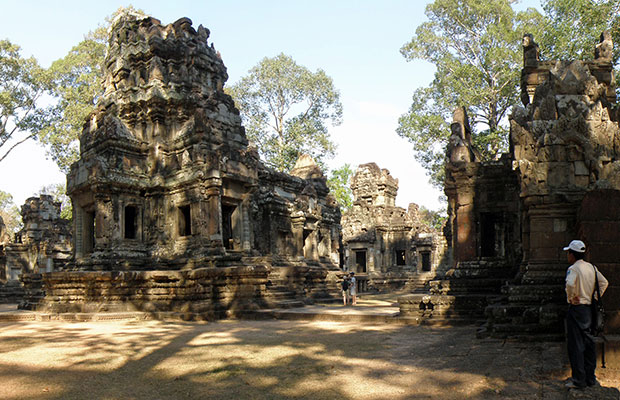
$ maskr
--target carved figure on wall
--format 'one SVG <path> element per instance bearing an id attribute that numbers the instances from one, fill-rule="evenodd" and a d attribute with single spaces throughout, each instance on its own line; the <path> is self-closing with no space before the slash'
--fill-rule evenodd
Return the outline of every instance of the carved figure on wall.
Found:
<path id="1" fill-rule="evenodd" d="M 522 44 L 523 46 L 523 51 L 524 67 L 537 67 L 539 60 L 539 53 L 540 53 L 538 44 L 534 41 L 533 34 L 528 33 L 523 36 Z"/>

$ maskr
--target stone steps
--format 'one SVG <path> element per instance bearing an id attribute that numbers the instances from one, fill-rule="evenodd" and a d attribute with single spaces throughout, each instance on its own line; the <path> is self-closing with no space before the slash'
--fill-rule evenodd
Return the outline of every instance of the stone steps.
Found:
<path id="1" fill-rule="evenodd" d="M 512 303 L 527 303 L 531 304 L 560 303 L 565 302 L 565 294 L 563 286 L 559 285 L 548 284 L 544 285 L 513 285 L 502 288 L 502 293 L 506 294 L 509 302 Z"/>
<path id="2" fill-rule="evenodd" d="M 11 303 L 18 303 L 22 301 L 25 295 L 25 291 L 22 285 L 18 282 L 8 282 L 5 284 L 0 286 L 0 303 L 4 304 Z"/>
<path id="3" fill-rule="evenodd" d="M 504 281 L 503 279 L 483 278 L 460 278 L 462 279 L 446 280 L 436 280 L 429 282 L 430 290 L 431 294 L 471 294 L 480 293 L 491 294 L 495 293 L 499 295 L 501 286 Z"/>

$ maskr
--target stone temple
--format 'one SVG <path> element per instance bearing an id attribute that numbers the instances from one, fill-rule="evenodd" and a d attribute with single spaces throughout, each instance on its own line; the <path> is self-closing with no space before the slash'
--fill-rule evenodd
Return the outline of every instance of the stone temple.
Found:
<path id="1" fill-rule="evenodd" d="M 323 173 L 309 157 L 301 157 L 289 176 L 262 165 L 255 147 L 249 144 L 237 109 L 223 88 L 228 76 L 219 53 L 208 43 L 209 31 L 201 25 L 195 30 L 187 17 L 165 26 L 153 18 L 124 14 L 112 23 L 104 69 L 104 94 L 85 123 L 80 140 L 80 156 L 67 177 L 67 192 L 73 203 L 75 260 L 62 271 L 24 276 L 27 293 L 23 308 L 55 311 L 93 311 L 136 310 L 186 313 L 189 318 L 209 318 L 254 308 L 329 296 L 326 282 L 337 279 L 340 247 L 340 210 L 327 188 Z"/>
<path id="2" fill-rule="evenodd" d="M 407 210 L 395 205 L 398 188 L 398 179 L 392 177 L 387 169 L 381 169 L 374 163 L 359 165 L 351 180 L 351 188 L 354 200 L 351 209 L 344 212 L 342 218 L 344 257 L 343 263 L 345 270 L 356 272 L 356 279 L 363 289 L 372 290 L 421 289 L 430 278 L 434 277 L 443 260 L 446 244 L 441 234 L 421 223 L 417 204 L 411 203 Z"/>
<path id="3" fill-rule="evenodd" d="M 22 300 L 24 294 L 23 287 L 20 281 L 24 273 L 37 273 L 51 272 L 62 268 L 73 256 L 71 241 L 72 237 L 70 225 L 68 221 L 60 217 L 61 204 L 53 199 L 51 195 L 41 195 L 37 197 L 29 197 L 20 210 L 24 227 L 15 236 L 15 240 L 11 241 L 0 220 L 0 282 L 5 283 L 0 285 L 0 302 L 11 302 L 16 303 Z"/>

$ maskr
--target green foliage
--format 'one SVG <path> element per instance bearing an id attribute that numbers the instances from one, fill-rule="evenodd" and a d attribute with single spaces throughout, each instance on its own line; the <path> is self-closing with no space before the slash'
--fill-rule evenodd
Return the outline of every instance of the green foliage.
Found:
<path id="1" fill-rule="evenodd" d="M 350 179 L 353 174 L 350 164 L 344 164 L 344 165 L 333 170 L 327 182 L 330 191 L 336 199 L 342 211 L 349 209 L 352 205 L 352 192 L 350 188 Z"/>
<path id="2" fill-rule="evenodd" d="M 79 158 L 79 138 L 84 124 L 89 114 L 93 111 L 98 100 L 102 93 L 103 64 L 105 56 L 107 41 L 107 31 L 115 17 L 125 12 L 147 15 L 142 11 L 129 6 L 120 8 L 105 20 L 105 24 L 90 32 L 85 36 L 84 40 L 72 48 L 66 56 L 54 62 L 48 70 L 51 81 L 50 95 L 57 101 L 44 111 L 44 116 L 37 127 L 39 141 L 47 147 L 48 153 L 63 172 L 68 173 L 71 164 Z"/>
<path id="3" fill-rule="evenodd" d="M 48 153 L 63 172 L 67 173 L 71 164 L 79 158 L 79 137 L 84 123 L 88 115 L 93 111 L 97 100 L 102 93 L 101 81 L 103 73 L 102 66 L 106 48 L 102 33 L 103 27 L 91 33 L 68 53 L 65 57 L 54 62 L 49 69 L 52 78 L 53 86 L 50 91 L 52 96 L 58 101 L 46 110 L 46 116 L 39 128 L 39 139 L 41 143 L 47 146 Z"/>
<path id="4" fill-rule="evenodd" d="M 6 192 L 0 190 L 0 217 L 3 221 L 10 236 L 15 233 L 22 229 L 23 226 L 21 216 L 18 208 L 15 204 L 12 195 Z"/>
<path id="5" fill-rule="evenodd" d="M 444 211 L 438 211 L 430 210 L 422 206 L 418 209 L 418 214 L 420 218 L 420 222 L 421 222 L 427 226 L 436 230 L 440 232 L 447 217 Z"/>
<path id="6" fill-rule="evenodd" d="M 56 202 L 60 202 L 61 207 L 60 218 L 67 220 L 72 220 L 72 205 L 71 200 L 66 194 L 66 189 L 65 184 L 53 184 L 44 186 L 39 190 L 39 194 L 51 195 Z"/>
<path id="7" fill-rule="evenodd" d="M 280 171 L 290 171 L 300 154 L 309 154 L 320 166 L 324 166 L 324 160 L 334 156 L 335 146 L 330 138 L 326 122 L 330 120 L 333 126 L 341 124 L 342 110 L 338 92 L 334 87 L 332 79 L 319 69 L 315 73 L 298 64 L 289 56 L 281 54 L 272 58 L 265 58 L 249 71 L 248 75 L 227 90 L 240 110 L 248 138 L 254 142 L 265 162 Z"/>
<path id="8" fill-rule="evenodd" d="M 594 48 L 601 33 L 605 30 L 610 30 L 614 43 L 620 43 L 620 0 L 543 0 L 541 4 L 546 16 L 546 21 L 535 38 L 541 49 L 541 58 L 548 59 L 592 59 L 594 55 Z M 613 61 L 616 65 L 620 55 L 620 47 L 615 46 Z"/>
<path id="9" fill-rule="evenodd" d="M 17 146 L 34 136 L 30 130 L 40 117 L 37 107 L 37 103 L 47 88 L 48 79 L 44 70 L 40 67 L 34 58 L 22 58 L 20 54 L 20 47 L 7 40 L 0 40 L 0 163 Z"/>
<path id="10" fill-rule="evenodd" d="M 485 159 L 492 159 L 507 149 L 507 130 L 505 123 L 508 112 L 518 100 L 519 75 L 522 62 L 521 36 L 543 17 L 536 11 L 531 9 L 517 14 L 512 8 L 513 0 L 437 0 L 426 7 L 428 21 L 420 25 L 412 39 L 401 48 L 401 52 L 407 60 L 421 59 L 432 63 L 436 68 L 434 79 L 428 87 L 415 90 L 410 110 L 399 119 L 398 134 L 412 141 L 416 158 L 427 170 L 433 184 L 439 187 L 443 184 L 445 149 L 450 132 L 449 125 L 453 110 L 460 105 L 468 107 L 474 142 Z"/>

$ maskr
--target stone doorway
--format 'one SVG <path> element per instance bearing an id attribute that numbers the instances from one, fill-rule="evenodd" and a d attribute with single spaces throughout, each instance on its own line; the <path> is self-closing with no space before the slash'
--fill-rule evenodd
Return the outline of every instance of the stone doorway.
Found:
<path id="1" fill-rule="evenodd" d="M 426 271 L 431 271 L 431 253 L 429 252 L 421 252 L 422 264 L 422 271 L 428 272 Z"/>
<path id="2" fill-rule="evenodd" d="M 367 257 L 366 254 L 366 250 L 356 250 L 355 252 L 355 256 L 356 268 L 357 272 L 363 272 L 363 273 L 367 272 L 367 268 L 366 261 Z"/>

